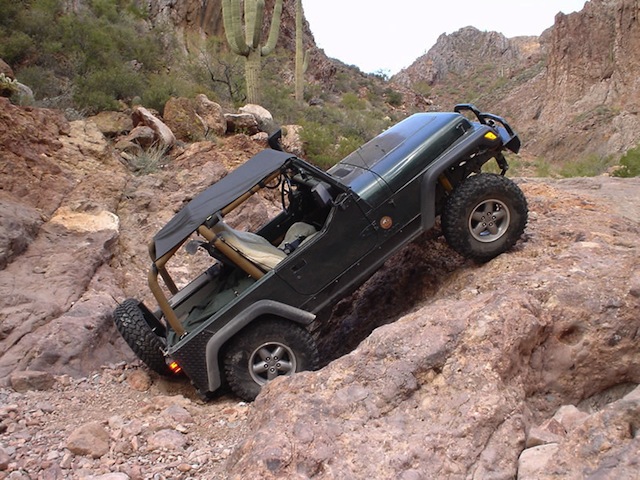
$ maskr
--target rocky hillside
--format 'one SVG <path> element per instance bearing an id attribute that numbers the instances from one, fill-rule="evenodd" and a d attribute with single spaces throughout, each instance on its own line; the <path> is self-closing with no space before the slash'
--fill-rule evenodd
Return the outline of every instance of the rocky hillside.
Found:
<path id="1" fill-rule="evenodd" d="M 630 478 L 637 472 L 639 359 L 640 259 L 637 239 L 640 232 L 640 182 L 636 179 L 518 180 L 529 201 L 531 214 L 525 237 L 515 250 L 481 266 L 465 261 L 450 250 L 436 229 L 398 253 L 352 297 L 339 302 L 321 339 L 325 368 L 272 383 L 252 406 L 224 394 L 204 404 L 185 382 L 161 380 L 142 369 L 113 327 L 111 313 L 118 301 L 131 296 L 147 300 L 148 239 L 190 198 L 266 145 L 242 134 L 175 147 L 166 166 L 135 175 L 92 121 L 68 121 L 57 111 L 17 107 L 0 98 L 0 478 L 206 479 L 211 478 L 512 478 L 529 479 L 602 475 Z M 245 221 L 261 223 L 275 199 L 257 197 L 246 212 Z M 183 255 L 176 277 L 180 284 L 201 266 L 196 258 Z"/>
<path id="2" fill-rule="evenodd" d="M 637 61 L 640 44 L 640 20 L 638 3 L 633 0 L 593 0 L 586 2 L 584 10 L 568 15 L 558 14 L 552 27 L 537 38 L 507 38 L 495 32 L 482 32 L 470 27 L 442 37 L 428 53 L 393 79 L 398 82 L 423 91 L 432 96 L 437 105 L 445 107 L 460 100 L 477 102 L 483 109 L 499 111 L 516 124 L 523 137 L 526 152 L 548 160 L 562 161 L 591 156 L 619 156 L 640 141 L 640 124 L 637 113 L 638 84 L 636 80 L 640 67 Z"/>
<path id="3" fill-rule="evenodd" d="M 451 34 L 442 34 L 430 50 L 411 65 L 394 76 L 393 81 L 409 87 L 421 87 L 431 86 L 438 91 L 438 87 L 450 82 L 452 78 L 483 74 L 481 81 L 492 83 L 501 78 L 510 77 L 515 72 L 539 62 L 543 59 L 542 46 L 539 37 L 518 37 L 510 39 L 497 32 L 483 32 L 471 25 Z"/>
<path id="4" fill-rule="evenodd" d="M 222 0 L 212 0 L 200 1 L 190 0 L 178 2 L 168 2 L 164 0 L 152 0 L 147 2 L 150 8 L 150 20 L 156 27 L 168 23 L 188 48 L 190 36 L 214 36 L 224 39 L 224 28 L 222 18 Z M 309 51 L 309 63 L 306 75 L 307 81 L 325 86 L 329 90 L 333 89 L 331 85 L 339 71 L 345 77 L 358 77 L 362 75 L 357 69 L 348 67 L 336 59 L 329 59 L 322 50 L 317 47 L 308 21 L 303 18 L 303 43 L 305 50 Z M 295 0 L 284 0 L 282 13 L 280 34 L 278 40 L 278 48 L 291 52 L 295 52 Z M 271 17 L 275 0 L 265 0 L 265 10 L 268 14 L 267 19 Z M 287 65 L 282 65 L 284 78 L 290 83 L 293 73 Z M 422 105 L 423 101 L 407 90 L 407 97 L 410 101 Z M 263 26 L 263 38 L 267 37 L 270 24 L 266 22 Z"/>

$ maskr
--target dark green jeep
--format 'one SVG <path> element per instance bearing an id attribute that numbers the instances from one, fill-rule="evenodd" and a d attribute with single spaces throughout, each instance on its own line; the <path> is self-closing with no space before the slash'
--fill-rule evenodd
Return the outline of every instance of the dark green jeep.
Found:
<path id="1" fill-rule="evenodd" d="M 503 152 L 506 148 L 517 153 L 521 145 L 518 137 L 503 118 L 478 111 L 473 105 L 457 105 L 454 112 L 421 113 L 413 115 L 371 140 L 326 172 L 278 148 L 277 137 L 270 140 L 272 149 L 264 150 L 190 201 L 153 239 L 150 248 L 152 263 L 148 282 L 160 309 L 154 311 L 135 299 L 126 300 L 114 310 L 115 323 L 128 344 L 150 368 L 162 374 L 182 369 L 203 396 L 217 390 L 225 380 L 241 398 L 252 401 L 266 382 L 278 376 L 319 367 L 317 345 L 308 330 L 320 312 L 324 312 L 367 280 L 390 256 L 435 224 L 439 215 L 447 243 L 462 255 L 484 263 L 512 247 L 523 233 L 527 220 L 527 202 L 521 190 L 504 175 L 508 167 Z M 280 188 L 282 212 L 255 232 L 236 231 L 225 220 L 234 210 L 262 188 Z M 202 249 L 215 259 L 212 266 L 179 291 L 166 268 L 173 255 L 185 244 L 187 249 Z M 502 174 L 481 173 L 482 165 L 495 158 Z M 189 240 L 195 231 L 202 240 Z M 166 288 L 160 287 L 159 276 Z"/>

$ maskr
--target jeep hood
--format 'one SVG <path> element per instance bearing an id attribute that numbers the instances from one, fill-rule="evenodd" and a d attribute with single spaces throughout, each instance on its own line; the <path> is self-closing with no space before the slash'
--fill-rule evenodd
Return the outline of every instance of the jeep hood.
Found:
<path id="1" fill-rule="evenodd" d="M 154 260 L 158 259 L 170 251 L 190 235 L 211 216 L 232 202 L 270 174 L 283 166 L 287 160 L 295 157 L 290 153 L 273 150 L 263 150 L 233 171 L 195 197 L 172 218 L 153 238 L 155 249 Z"/>

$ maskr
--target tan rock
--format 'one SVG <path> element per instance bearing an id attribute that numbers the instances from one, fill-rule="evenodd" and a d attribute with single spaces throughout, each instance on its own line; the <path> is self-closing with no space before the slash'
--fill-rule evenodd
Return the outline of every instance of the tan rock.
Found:
<path id="1" fill-rule="evenodd" d="M 187 439 L 185 435 L 173 429 L 165 429 L 157 432 L 150 436 L 147 440 L 147 445 L 149 450 L 157 450 L 161 449 L 168 450 L 181 450 L 187 445 Z"/>
<path id="2" fill-rule="evenodd" d="M 551 419 L 539 426 L 531 428 L 527 436 L 525 447 L 529 448 L 544 444 L 557 443 L 566 435 L 566 431 L 559 421 Z"/>
<path id="3" fill-rule="evenodd" d="M 194 142 L 203 140 L 205 136 L 206 130 L 205 124 L 196 111 L 196 104 L 193 100 L 182 97 L 180 98 L 170 98 L 165 104 L 163 116 L 167 125 L 178 139 L 187 142 Z"/>
<path id="4" fill-rule="evenodd" d="M 519 458 L 517 476 L 517 480 L 538 480 L 542 478 L 542 472 L 544 472 L 558 450 L 558 444 L 554 443 L 550 443 L 529 448 L 523 451 Z"/>
<path id="5" fill-rule="evenodd" d="M 24 371 L 20 372 L 14 372 L 10 378 L 10 382 L 13 389 L 18 392 L 25 392 L 31 390 L 48 390 L 52 388 L 55 383 L 55 378 L 50 373 L 39 371 Z"/>
<path id="6" fill-rule="evenodd" d="M 157 142 L 166 147 L 167 148 L 172 148 L 175 144 L 176 140 L 175 136 L 169 127 L 163 122 L 154 116 L 150 111 L 143 107 L 138 106 L 133 109 L 132 118 L 133 126 L 135 127 L 141 125 L 151 128 L 155 133 Z"/>
<path id="7" fill-rule="evenodd" d="M 68 450 L 77 455 L 87 456 L 98 459 L 109 452 L 109 432 L 98 422 L 90 422 L 79 427 L 72 432 L 65 445 Z"/>
<path id="8" fill-rule="evenodd" d="M 581 424 L 589 416 L 588 413 L 580 411 L 579 409 L 572 405 L 563 405 L 556 413 L 553 417 L 553 420 L 557 421 L 563 428 L 566 432 L 570 432 Z"/>
<path id="9" fill-rule="evenodd" d="M 70 230 L 78 232 L 97 232 L 103 230 L 113 230 L 117 232 L 119 228 L 119 219 L 114 213 L 103 210 L 92 212 L 75 211 L 69 206 L 63 206 L 56 211 L 50 221 L 50 222 L 59 224 Z"/>
<path id="10" fill-rule="evenodd" d="M 106 137 L 116 137 L 116 136 L 128 133 L 133 127 L 131 116 L 123 112 L 108 111 L 104 111 L 88 118 L 88 120 L 93 122 Z"/>
<path id="11" fill-rule="evenodd" d="M 249 113 L 244 113 L 240 114 L 224 114 L 227 126 L 227 133 L 243 133 L 247 135 L 253 135 L 259 132 L 260 130 L 255 116 Z"/>
<path id="12" fill-rule="evenodd" d="M 210 100 L 204 94 L 200 94 L 195 97 L 196 109 L 196 113 L 200 116 L 205 127 L 205 138 L 212 134 L 218 137 L 223 136 L 227 130 L 227 125 L 222 108 L 220 105 Z"/>
<path id="13" fill-rule="evenodd" d="M 253 104 L 247 104 L 239 109 L 239 114 L 248 114 L 252 115 L 255 119 L 257 123 L 259 130 L 265 132 L 269 134 L 276 130 L 277 128 L 272 115 L 268 110 L 263 107 L 259 105 Z"/>
<path id="14" fill-rule="evenodd" d="M 304 144 L 301 137 L 301 132 L 303 131 L 303 127 L 299 125 L 287 125 L 282 127 L 284 134 L 282 141 L 282 145 L 284 150 L 293 154 L 301 158 L 305 157 L 304 148 Z"/>
<path id="15" fill-rule="evenodd" d="M 150 389 L 151 383 L 151 379 L 149 375 L 146 371 L 138 369 L 130 370 L 126 378 L 127 383 L 131 386 L 132 389 L 139 391 L 146 391 Z"/>
<path id="16" fill-rule="evenodd" d="M 157 139 L 154 131 L 151 127 L 140 125 L 132 129 L 129 134 L 122 138 L 116 143 L 115 148 L 119 150 L 128 152 L 140 150 L 140 146 L 143 149 L 147 149 L 153 146 Z"/>

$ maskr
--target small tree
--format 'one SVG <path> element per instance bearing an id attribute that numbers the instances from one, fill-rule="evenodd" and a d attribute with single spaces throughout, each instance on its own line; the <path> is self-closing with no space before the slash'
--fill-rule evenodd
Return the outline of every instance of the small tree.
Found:
<path id="1" fill-rule="evenodd" d="M 242 0 L 223 0 L 223 19 L 226 38 L 232 51 L 236 54 L 245 58 L 245 77 L 247 93 L 247 102 L 252 103 L 260 103 L 260 78 L 261 58 L 270 55 L 275 48 L 279 34 L 283 0 L 276 0 L 273 12 L 269 34 L 266 43 L 261 46 L 265 4 L 264 0 L 244 0 L 244 17 L 241 6 Z"/>

